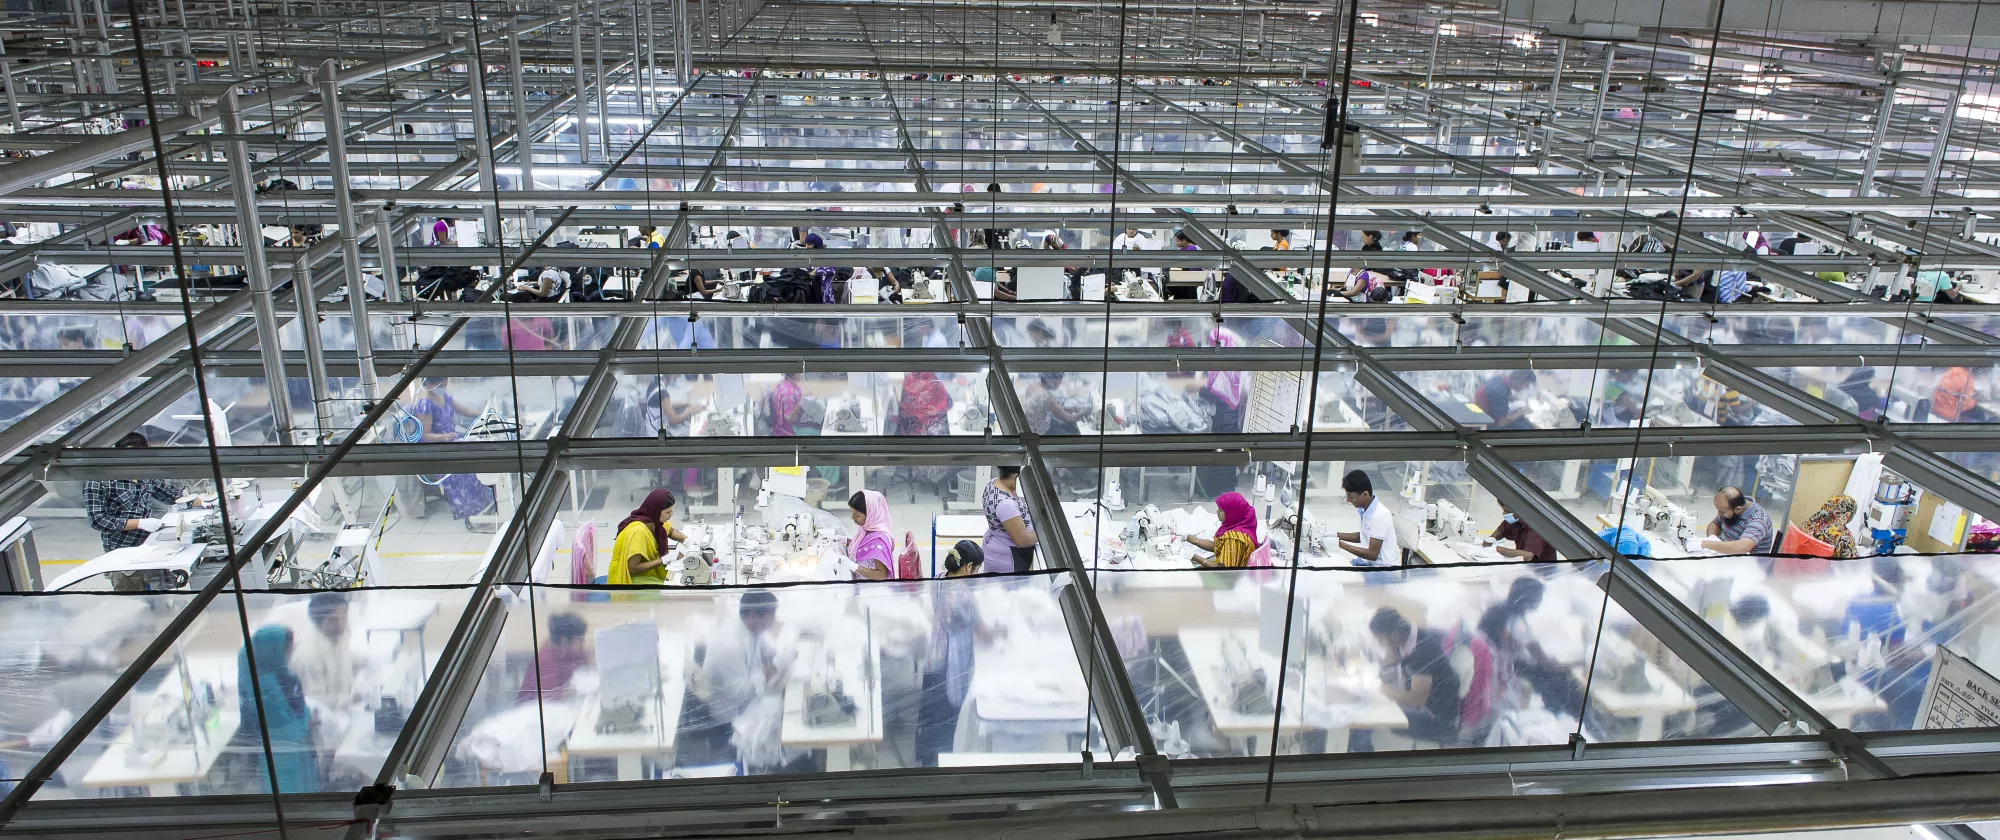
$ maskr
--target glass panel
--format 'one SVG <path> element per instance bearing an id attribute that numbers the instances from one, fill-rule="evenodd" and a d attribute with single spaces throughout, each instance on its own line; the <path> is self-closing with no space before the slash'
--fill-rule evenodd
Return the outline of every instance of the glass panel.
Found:
<path id="1" fill-rule="evenodd" d="M 1778 315 L 1747 316 L 1668 315 L 1666 324 L 1669 329 L 1692 340 L 1716 344 L 1866 344 L 1931 343 L 1923 335 L 1906 331 L 1898 325 L 1874 316 Z"/>
<path id="2" fill-rule="evenodd" d="M 722 317 L 705 314 L 693 323 L 684 316 L 662 316 L 652 319 L 640 341 L 639 349 L 753 349 L 922 348 L 940 349 L 961 347 L 961 329 L 956 317 L 928 315 L 856 318 Z"/>
<path id="3" fill-rule="evenodd" d="M 983 434 L 991 425 L 983 373 L 882 372 L 832 373 L 796 373 L 617 375 L 617 386 L 594 434 L 599 437 L 724 437 L 732 436 L 941 435 Z"/>
<path id="4" fill-rule="evenodd" d="M 0 660 L 0 780 L 0 788 L 21 777 L 69 727 L 78 713 L 97 699 L 141 650 L 185 605 L 190 597 L 180 593 L 125 593 L 48 596 L 0 595 L 0 624 L 10 641 Z"/>
<path id="5" fill-rule="evenodd" d="M 1504 509 L 1490 492 L 1473 480 L 1462 461 L 1314 461 L 1309 467 L 1301 564 L 1310 567 L 1344 567 L 1355 565 L 1428 565 L 1511 562 L 1529 558 L 1554 562 L 1560 555 L 1525 526 L 1503 523 Z M 1096 471 L 1088 468 L 1054 468 L 1060 496 L 1082 500 L 1063 502 L 1070 532 L 1086 563 L 1107 569 L 1184 570 L 1211 563 L 1216 549 L 1188 541 L 1190 537 L 1209 543 L 1224 523 L 1217 497 L 1234 491 L 1245 497 L 1255 522 L 1256 544 L 1268 544 L 1271 565 L 1289 565 L 1292 557 L 1299 476 L 1297 461 L 1229 465 L 1123 467 L 1107 469 L 1103 505 L 1092 505 Z M 1365 476 L 1374 496 L 1363 498 L 1367 517 L 1343 492 L 1343 479 L 1354 470 Z M 1357 548 L 1364 545 L 1377 556 L 1365 559 Z M 1492 538 L 1506 524 L 1503 543 Z"/>
<path id="6" fill-rule="evenodd" d="M 252 641 L 246 654 L 236 598 L 228 594 L 211 603 L 175 645 L 59 770 L 59 783 L 42 788 L 37 798 L 100 798 L 268 792 L 272 780 L 265 752 L 268 743 L 280 793 L 351 790 L 374 779 L 468 596 L 466 590 L 359 590 L 320 593 L 249 592 L 244 597 Z"/>
<path id="7" fill-rule="evenodd" d="M 0 315 L 0 350 L 122 350 L 128 343 L 135 349 L 142 348 L 159 338 L 181 327 L 181 317 L 176 313 L 125 316 L 57 315 Z"/>
<path id="8" fill-rule="evenodd" d="M 1631 341 L 1611 331 L 1598 319 L 1538 315 L 1533 317 L 1466 317 L 1458 332 L 1457 344 L 1468 346 L 1492 346 L 1629 345 Z"/>
<path id="9" fill-rule="evenodd" d="M 1149 723 L 1167 752 L 1180 757 L 1265 756 L 1273 751 L 1274 698 L 1281 650 L 1292 657 L 1284 675 L 1282 720 L 1275 745 L 1278 754 L 1354 752 L 1564 743 L 1576 730 L 1604 593 L 1592 583 L 1603 569 L 1590 565 L 1544 566 L 1505 565 L 1411 570 L 1302 570 L 1294 598 L 1287 599 L 1288 575 L 1282 570 L 1129 572 L 1100 575 L 1096 588 L 1115 636 L 1145 641 L 1125 651 L 1127 668 Z M 1291 645 L 1284 645 L 1286 604 L 1295 605 Z M 1520 586 L 1543 590 L 1539 603 L 1529 608 Z"/>
<path id="10" fill-rule="evenodd" d="M 616 326 L 616 318 L 561 315 L 561 310 L 522 306 L 510 320 L 495 316 L 472 317 L 446 347 L 447 351 L 512 349 L 518 351 L 602 349 Z M 403 318 L 371 314 L 371 336 L 376 350 L 405 350 L 431 347 L 456 319 L 450 316 L 429 315 L 414 324 Z M 322 304 L 321 340 L 324 351 L 352 353 L 355 347 L 351 316 L 345 314 L 345 304 Z M 294 318 L 281 325 L 280 345 L 288 350 L 303 350 L 303 341 Z"/>
<path id="11" fill-rule="evenodd" d="M 1962 716 L 1966 704 L 1946 698 L 1936 720 L 1918 721 L 1925 689 L 1945 649 L 1991 673 L 2000 668 L 2000 622 L 1992 588 L 2000 579 L 2000 565 L 1992 555 L 1902 555 L 1846 560 L 1814 558 L 1694 558 L 1653 564 L 1653 576 L 1730 640 L 1838 726 L 1870 731 L 1993 726 L 1994 721 Z"/>
<path id="12" fill-rule="evenodd" d="M 579 510 L 566 511 L 544 539 L 535 581 L 589 583 L 608 576 L 621 523 L 655 490 L 665 489 L 675 498 L 672 524 L 690 539 L 668 555 L 669 562 L 698 551 L 709 553 L 715 582 L 731 584 L 854 579 L 850 543 L 859 531 L 849 504 L 855 491 L 881 491 L 887 514 L 881 526 L 890 536 L 899 559 L 906 533 L 914 539 L 918 577 L 942 576 L 946 554 L 959 539 L 983 540 L 986 532 L 980 493 L 994 477 L 993 466 L 909 464 L 892 466 L 807 466 L 798 470 L 735 466 L 573 472 L 572 490 Z M 589 575 L 567 553 L 584 542 L 575 534 L 587 524 L 591 528 Z M 676 567 L 637 576 L 683 582 L 692 567 Z"/>
<path id="13" fill-rule="evenodd" d="M 446 760 L 444 786 L 531 784 L 544 769 L 569 782 L 1075 761 L 1086 736 L 1088 695 L 1053 587 L 1066 577 L 1043 573 L 1021 577 L 936 580 L 914 583 L 791 586 L 773 590 L 537 587 L 532 606 L 519 600 Z"/>
<path id="14" fill-rule="evenodd" d="M 1724 487 L 1735 487 L 1747 497 L 1744 516 L 1763 523 L 1750 532 L 1763 539 L 1761 553 L 1778 544 L 1787 521 L 1801 521 L 1817 509 L 1817 500 L 1810 509 L 1794 503 L 1795 486 L 1807 480 L 1821 481 L 1819 462 L 1849 466 L 1854 458 L 1827 459 L 1785 454 L 1764 455 L 1726 455 L 1519 462 L 1513 465 L 1609 542 L 1619 524 L 1631 529 L 1619 546 L 1626 555 L 1674 557 L 1703 552 L 1708 528 L 1717 517 L 1716 497 Z"/>
<path id="15" fill-rule="evenodd" d="M 1649 426 L 1707 426 L 1796 425 L 1796 421 L 1769 409 L 1691 368 L 1647 370 L 1607 370 L 1405 371 L 1398 374 L 1462 425 L 1492 430 L 1577 428 L 1586 417 L 1601 426 L 1633 426 L 1643 414 Z"/>
<path id="16" fill-rule="evenodd" d="M 1297 332 L 1279 318 L 1232 318 L 1221 328 L 1208 319 L 1117 317 L 1107 326 L 1104 318 L 1042 316 L 1033 318 L 1001 317 L 993 319 L 995 337 L 1006 347 L 1037 348 L 1074 348 L 1103 347 L 1108 339 L 1113 347 L 1213 347 L 1262 346 L 1299 347 L 1303 343 Z"/>
<path id="17" fill-rule="evenodd" d="M 1865 419 L 1877 419 L 1887 422 L 1967 423 L 1994 422 L 1996 418 L 1989 407 L 2000 394 L 1993 367 L 1950 367 L 1874 366 L 1852 367 L 1798 368 L 1791 372 L 1773 371 L 1804 390 L 1841 409 L 1856 412 Z"/>

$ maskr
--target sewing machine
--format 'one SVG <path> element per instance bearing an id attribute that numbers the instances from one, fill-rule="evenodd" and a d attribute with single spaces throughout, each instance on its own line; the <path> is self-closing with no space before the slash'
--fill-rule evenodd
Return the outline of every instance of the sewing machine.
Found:
<path id="1" fill-rule="evenodd" d="M 804 723 L 811 728 L 828 728 L 850 725 L 855 719 L 858 705 L 852 696 L 848 693 L 833 661 L 828 656 L 815 667 L 806 681 L 803 714 Z"/>
<path id="2" fill-rule="evenodd" d="M 1656 534 L 1671 535 L 1680 545 L 1686 545 L 1697 536 L 1696 521 L 1692 513 L 1669 500 L 1665 493 L 1655 488 L 1648 487 L 1643 492 L 1644 528 Z"/>
<path id="3" fill-rule="evenodd" d="M 595 730 L 598 734 L 645 731 L 651 724 L 651 713 L 657 704 L 660 689 L 659 636 L 657 625 L 648 620 L 598 629 L 593 633 L 601 679 L 598 695 L 598 712 Z"/>
<path id="4" fill-rule="evenodd" d="M 1247 715 L 1271 714 L 1275 709 L 1266 682 L 1266 671 L 1253 658 L 1242 637 L 1232 635 L 1224 640 L 1222 647 L 1222 663 L 1219 684 L 1228 687 L 1227 701 L 1234 712 Z"/>
<path id="5" fill-rule="evenodd" d="M 1441 540 L 1474 540 L 1479 536 L 1470 515 L 1449 501 L 1441 500 L 1424 505 L 1426 531 Z"/>
<path id="6" fill-rule="evenodd" d="M 1303 514 L 1304 519 L 1302 532 L 1306 551 L 1321 554 L 1332 554 L 1338 548 L 1335 533 L 1316 520 L 1309 511 Z M 1272 521 L 1269 531 L 1275 536 L 1283 535 L 1287 542 L 1285 554 L 1289 554 L 1289 537 L 1298 526 L 1299 513 L 1295 509 Z M 1274 556 L 1279 554 L 1278 548 L 1274 543 L 1273 550 Z"/>
<path id="7" fill-rule="evenodd" d="M 1524 417 L 1534 428 L 1545 429 L 1574 428 L 1578 425 L 1572 406 L 1569 400 L 1541 390 L 1537 390 L 1523 398 L 1528 411 Z"/>

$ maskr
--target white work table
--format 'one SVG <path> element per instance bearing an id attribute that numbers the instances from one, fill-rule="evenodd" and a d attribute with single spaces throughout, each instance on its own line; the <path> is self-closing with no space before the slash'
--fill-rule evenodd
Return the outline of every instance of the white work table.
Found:
<path id="1" fill-rule="evenodd" d="M 1071 654 L 1069 636 L 1058 632 L 1023 633 L 1024 627 L 1015 627 L 1007 636 L 974 647 L 974 664 L 956 746 L 961 749 L 994 750 L 996 735 L 1020 741 L 1041 741 L 1040 748 L 1065 749 L 1069 734 L 1083 735 L 1088 714 L 1088 691 L 1082 671 Z"/>
<path id="2" fill-rule="evenodd" d="M 183 661 L 189 678 L 197 692 L 204 681 L 215 687 L 215 706 L 210 719 L 197 724 L 195 742 L 173 745 L 140 762 L 134 763 L 134 727 L 144 725 L 145 712 L 157 703 L 182 703 L 187 697 L 177 668 L 135 711 L 139 719 L 116 737 L 78 781 L 82 786 L 95 788 L 146 787 L 151 797 L 180 796 L 180 785 L 204 780 L 241 725 L 235 655 L 190 656 Z"/>
<path id="3" fill-rule="evenodd" d="M 802 643 L 786 686 L 780 740 L 785 747 L 796 749 L 827 749 L 827 768 L 829 772 L 852 769 L 854 749 L 882 741 L 884 731 L 881 698 L 881 654 L 878 644 L 831 644 L 833 637 L 858 640 L 868 637 L 860 622 L 841 622 L 816 644 Z M 845 692 L 856 704 L 853 720 L 841 725 L 818 727 L 809 725 L 805 718 L 807 683 L 812 676 L 807 664 L 830 659 Z"/>
<path id="4" fill-rule="evenodd" d="M 873 398 L 864 394 L 850 394 L 829 399 L 825 404 L 826 412 L 820 434 L 824 436 L 878 436 L 883 434 L 884 422 L 883 413 Z M 832 421 L 842 408 L 852 407 L 860 421 L 861 430 L 856 431 L 841 431 L 834 428 Z M 849 494 L 866 489 L 867 467 L 847 465 Z M 829 493 L 826 499 L 821 502 L 821 507 L 828 510 L 847 510 L 847 498 L 838 494 Z"/>
<path id="5" fill-rule="evenodd" d="M 686 639 L 676 632 L 663 629 L 659 632 L 659 689 L 653 699 L 651 716 L 640 728 L 624 732 L 602 733 L 597 729 L 602 706 L 596 696 L 583 697 L 575 725 L 571 730 L 564 750 L 566 763 L 580 757 L 614 757 L 617 764 L 617 780 L 624 781 L 648 778 L 644 769 L 644 757 L 658 756 L 667 763 L 671 763 L 685 696 L 690 648 Z"/>
<path id="6" fill-rule="evenodd" d="M 1352 672 L 1338 671 L 1317 657 L 1308 657 L 1303 675 L 1296 671 L 1286 681 L 1280 737 L 1288 741 L 1307 729 L 1327 729 L 1327 752 L 1345 752 L 1351 729 L 1399 728 L 1407 725 L 1407 715 L 1383 694 L 1373 665 Z M 1252 627 L 1182 628 L 1178 636 L 1217 733 L 1227 737 L 1248 739 L 1249 755 L 1269 755 L 1274 712 L 1244 714 L 1233 710 L 1230 686 L 1220 684 L 1224 665 L 1223 645 L 1232 637 L 1243 641 L 1251 661 L 1264 670 L 1267 696 L 1275 696 L 1277 657 L 1257 648 L 1257 630 Z"/>

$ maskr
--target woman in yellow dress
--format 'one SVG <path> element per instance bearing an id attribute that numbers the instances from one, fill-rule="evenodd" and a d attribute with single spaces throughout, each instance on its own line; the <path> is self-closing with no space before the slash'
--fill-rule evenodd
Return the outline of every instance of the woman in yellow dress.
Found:
<path id="1" fill-rule="evenodd" d="M 607 583 L 614 585 L 645 585 L 664 586 L 667 581 L 662 558 L 671 541 L 686 541 L 686 535 L 669 524 L 676 504 L 674 495 L 664 488 L 651 491 L 637 510 L 620 522 L 612 551 L 612 563 L 607 572 Z"/>
<path id="2" fill-rule="evenodd" d="M 1256 514 L 1252 505 L 1239 493 L 1232 491 L 1221 495 L 1215 500 L 1221 524 L 1211 539 L 1195 536 L 1186 537 L 1187 541 L 1199 548 L 1214 553 L 1212 558 L 1194 557 L 1195 564 L 1207 568 L 1245 568 L 1258 543 Z"/>

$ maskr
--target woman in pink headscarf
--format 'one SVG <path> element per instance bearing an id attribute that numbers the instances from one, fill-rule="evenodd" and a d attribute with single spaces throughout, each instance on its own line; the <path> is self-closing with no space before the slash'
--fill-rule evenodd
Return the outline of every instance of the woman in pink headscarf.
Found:
<path id="1" fill-rule="evenodd" d="M 1245 568 L 1258 542 L 1257 516 L 1248 499 L 1234 491 L 1220 495 L 1215 501 L 1221 523 L 1211 540 L 1196 536 L 1186 537 L 1187 541 L 1199 548 L 1214 553 L 1212 558 L 1195 557 L 1195 563 L 1208 568 Z"/>
<path id="2" fill-rule="evenodd" d="M 848 501 L 852 520 L 860 529 L 849 543 L 849 553 L 855 564 L 854 580 L 881 580 L 894 577 L 895 560 L 891 521 L 885 497 L 879 491 L 863 490 L 853 494 Z"/>

